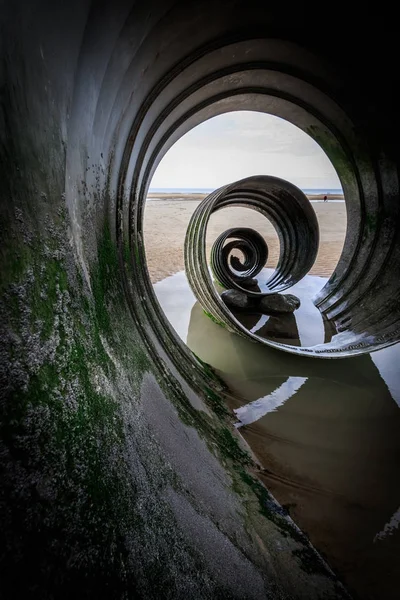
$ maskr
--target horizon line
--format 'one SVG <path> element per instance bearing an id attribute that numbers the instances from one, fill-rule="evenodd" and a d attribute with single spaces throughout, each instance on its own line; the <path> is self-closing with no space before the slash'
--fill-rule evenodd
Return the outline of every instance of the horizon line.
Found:
<path id="1" fill-rule="evenodd" d="M 208 190 L 212 191 L 217 189 L 222 186 L 213 187 L 209 187 L 187 186 L 183 187 L 173 186 L 169 187 L 165 186 L 159 187 L 153 187 L 149 188 L 149 192 L 153 191 L 168 190 L 188 190 L 197 189 Z M 296 186 L 302 190 L 306 189 L 307 190 L 332 190 L 344 192 L 342 188 L 322 187 L 302 187 Z"/>

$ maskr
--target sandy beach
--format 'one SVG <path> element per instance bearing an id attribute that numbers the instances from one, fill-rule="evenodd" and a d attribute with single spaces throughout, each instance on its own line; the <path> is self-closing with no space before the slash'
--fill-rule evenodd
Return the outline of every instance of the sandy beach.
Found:
<path id="1" fill-rule="evenodd" d="M 148 269 L 153 284 L 185 268 L 183 250 L 186 230 L 193 212 L 204 197 L 200 194 L 161 194 L 149 194 L 145 209 L 144 226 L 144 237 Z M 320 230 L 320 244 L 318 256 L 310 274 L 322 276 L 330 276 L 336 265 L 343 246 L 346 229 L 346 210 L 344 202 L 338 202 L 344 197 L 330 195 L 327 202 L 322 202 L 323 196 L 309 196 L 318 219 Z M 258 213 L 249 209 L 235 208 L 228 208 L 212 215 L 209 224 L 206 243 L 208 254 L 217 235 L 229 227 L 240 226 L 252 227 L 263 235 L 269 247 L 268 267 L 275 267 L 278 259 L 279 251 L 278 238 L 272 225 Z"/>

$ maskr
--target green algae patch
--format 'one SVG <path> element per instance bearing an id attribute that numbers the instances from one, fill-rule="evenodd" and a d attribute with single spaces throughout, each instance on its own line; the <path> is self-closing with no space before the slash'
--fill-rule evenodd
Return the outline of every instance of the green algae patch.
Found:
<path id="1" fill-rule="evenodd" d="M 111 326 L 110 317 L 110 308 L 106 302 L 118 301 L 118 292 L 121 292 L 118 282 L 118 258 L 117 249 L 111 237 L 111 233 L 108 224 L 103 229 L 102 235 L 98 241 L 97 262 L 92 266 L 91 273 L 91 281 L 97 321 L 101 330 L 109 334 Z"/>
<path id="2" fill-rule="evenodd" d="M 140 266 L 141 263 L 140 258 L 139 247 L 137 243 L 134 246 L 134 254 L 137 266 Z"/>
<path id="3" fill-rule="evenodd" d="M 288 520 L 286 511 L 275 502 L 265 486 L 259 480 L 243 469 L 239 469 L 238 473 L 240 480 L 253 491 L 259 502 L 259 510 L 261 514 L 274 523 L 285 537 L 288 536 L 292 539 L 304 545 L 306 538 L 297 528 L 297 527 Z"/>
<path id="4" fill-rule="evenodd" d="M 75 590 L 77 577 L 82 578 L 83 589 L 90 589 L 91 597 L 101 596 L 105 589 L 135 594 L 136 586 L 133 574 L 128 577 L 130 551 L 125 543 L 128 534 L 140 527 L 136 507 L 136 486 L 126 458 L 126 433 L 118 395 L 118 372 L 105 347 L 106 337 L 112 346 L 122 327 L 122 301 L 116 297 L 120 290 L 117 283 L 117 253 L 106 228 L 98 248 L 98 260 L 92 272 L 93 297 L 73 260 L 67 260 L 68 247 L 62 246 L 57 250 L 52 238 L 36 238 L 25 255 L 26 261 L 14 271 L 15 282 L 7 284 L 1 311 L 9 330 L 4 340 L 3 373 L 6 377 L 2 391 L 7 396 L 0 408 L 0 430 L 5 460 L 2 499 L 7 510 L 1 527 L 7 540 L 6 572 L 13 573 L 22 548 L 35 547 L 23 579 L 47 590 L 45 566 L 55 563 L 62 567 L 58 581 L 50 586 L 68 596 L 70 581 Z M 137 347 L 131 358 L 134 365 L 144 368 L 145 358 Z M 117 308 L 116 320 L 107 314 L 110 305 Z M 14 535 L 14 524 L 19 523 L 19 535 Z M 12 581 L 13 588 L 18 590 L 18 581 Z M 7 377 L 12 368 L 13 377 Z"/>
<path id="5" fill-rule="evenodd" d="M 41 338 L 45 340 L 50 338 L 54 328 L 54 323 L 55 307 L 60 293 L 64 292 L 68 286 L 67 276 L 60 260 L 51 258 L 41 264 L 39 268 L 34 268 L 33 273 L 33 285 L 31 289 L 31 301 L 30 305 L 32 310 L 32 325 L 35 319 L 41 322 Z"/>
<path id="6" fill-rule="evenodd" d="M 226 417 L 229 413 L 225 402 L 223 398 L 217 394 L 209 387 L 205 387 L 205 392 L 207 405 L 209 406 L 218 417 Z"/>
<path id="7" fill-rule="evenodd" d="M 28 245 L 21 243 L 19 247 L 15 241 L 12 247 L 7 247 L 7 240 L 1 242 L 0 247 L 0 259 L 2 267 L 0 282 L 0 292 L 2 293 L 11 284 L 19 281 L 25 272 L 27 267 L 30 263 L 32 258 L 32 254 Z"/>
<path id="8" fill-rule="evenodd" d="M 206 377 L 214 381 L 218 386 L 221 391 L 228 391 L 228 387 L 222 378 L 216 373 L 215 369 L 201 359 L 198 355 L 193 352 L 193 354 L 200 365 L 202 370 Z"/>
<path id="9" fill-rule="evenodd" d="M 227 427 L 223 427 L 217 431 L 217 439 L 219 446 L 219 448 L 223 456 L 233 461 L 237 464 L 246 465 L 250 465 L 252 462 L 252 460 L 248 453 L 243 450 L 240 446 L 237 440 L 232 433 Z"/>
<path id="10" fill-rule="evenodd" d="M 380 221 L 380 215 L 378 214 L 366 214 L 365 219 L 366 228 L 368 232 L 369 233 L 374 232 L 378 227 L 378 225 Z"/>
<path id="11" fill-rule="evenodd" d="M 225 323 L 224 323 L 215 317 L 210 313 L 204 310 L 203 309 L 204 314 L 209 318 L 215 323 L 220 326 L 224 328 L 226 328 L 226 327 Z"/>

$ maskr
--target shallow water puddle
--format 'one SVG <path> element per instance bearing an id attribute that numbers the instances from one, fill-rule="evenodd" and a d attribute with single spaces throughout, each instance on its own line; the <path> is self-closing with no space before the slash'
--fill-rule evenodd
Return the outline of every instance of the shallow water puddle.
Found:
<path id="1" fill-rule="evenodd" d="M 400 344 L 369 355 L 337 360 L 324 360 L 295 356 L 253 343 L 218 326 L 206 316 L 188 286 L 184 272 L 180 272 L 156 284 L 154 289 L 164 312 L 177 332 L 195 354 L 214 367 L 233 392 L 229 404 L 237 419 L 236 424 L 264 467 L 262 478 L 270 490 L 302 529 L 353 593 L 362 599 L 397 600 L 400 587 L 400 479 L 398 475 L 400 463 Z M 325 279 L 309 276 L 288 291 L 301 297 L 303 306 L 282 324 L 280 320 L 251 315 L 246 317 L 249 326 L 288 343 L 307 345 L 327 341 L 333 332 L 309 298 L 324 285 Z"/>
<path id="2" fill-rule="evenodd" d="M 270 394 L 247 404 L 245 404 L 237 409 L 233 409 L 239 422 L 234 425 L 238 428 L 253 423 L 257 421 L 267 414 L 276 410 L 298 391 L 301 386 L 307 381 L 307 377 L 289 377 L 286 381 Z"/>

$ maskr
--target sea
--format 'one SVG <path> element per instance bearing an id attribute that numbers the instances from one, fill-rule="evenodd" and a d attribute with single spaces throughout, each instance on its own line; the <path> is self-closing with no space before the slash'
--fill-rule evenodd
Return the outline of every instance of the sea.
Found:
<path id="1" fill-rule="evenodd" d="M 156 193 L 165 194 L 208 194 L 212 192 L 216 188 L 181 188 L 177 187 L 167 188 L 158 188 L 154 187 L 149 189 L 149 193 L 156 194 Z M 307 195 L 339 195 L 343 194 L 343 190 L 340 188 L 306 188 L 301 190 Z M 345 200 L 331 200 L 331 202 L 342 202 Z M 318 203 L 318 200 L 314 201 Z"/>

